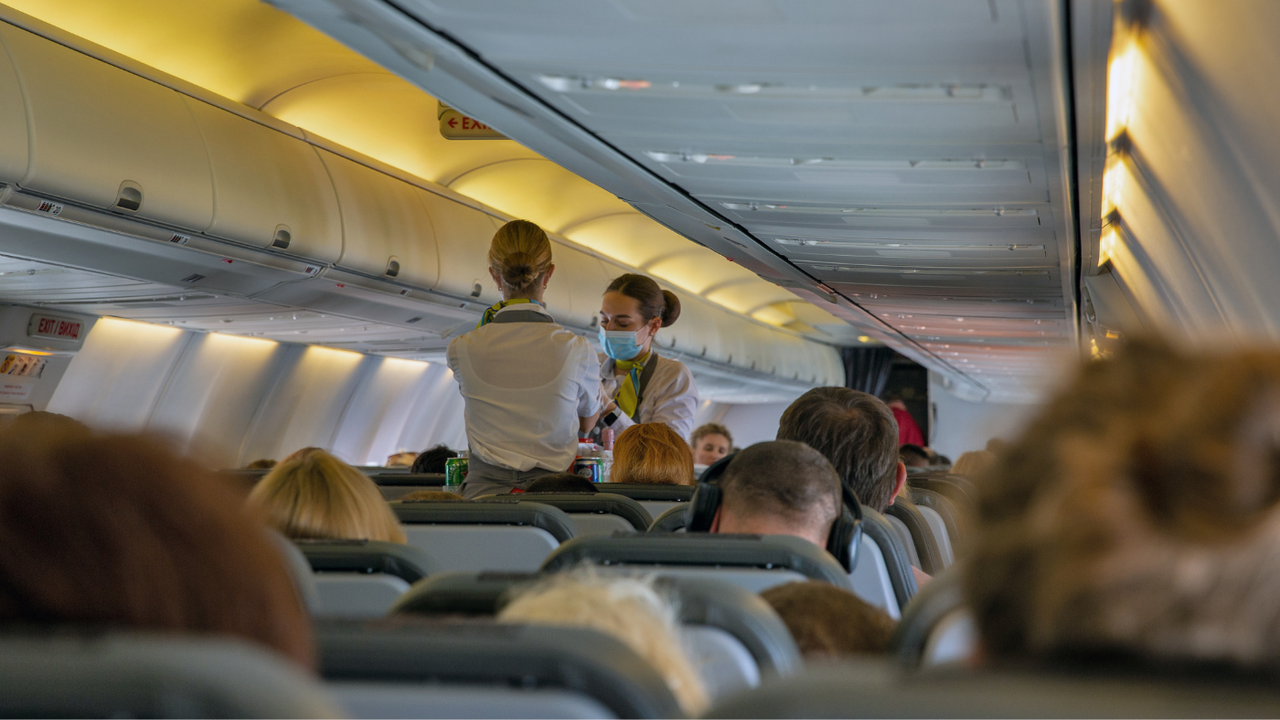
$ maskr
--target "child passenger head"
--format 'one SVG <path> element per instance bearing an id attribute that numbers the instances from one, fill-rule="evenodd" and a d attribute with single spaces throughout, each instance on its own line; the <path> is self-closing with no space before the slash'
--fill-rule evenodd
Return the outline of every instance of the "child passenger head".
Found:
<path id="1" fill-rule="evenodd" d="M 1274 664 L 1280 657 L 1280 487 L 1280 352 L 1238 351 L 1222 354 L 1184 353 L 1158 342 L 1140 341 L 1120 350 L 1113 358 L 1087 363 L 979 480 L 979 531 L 970 561 L 967 588 L 988 657 L 1013 658 L 1116 651 L 1153 660 L 1224 661 L 1241 665 Z"/>
<path id="2" fill-rule="evenodd" d="M 75 423 L 14 425 L 0 433 L 0 569 L 0 624 L 21 622 L 111 626 L 155 631 L 237 636 L 267 646 L 309 668 L 314 663 L 309 622 L 281 556 L 262 525 L 243 509 L 243 496 L 227 481 L 175 456 L 161 443 L 137 436 L 95 434 Z"/>
<path id="3" fill-rule="evenodd" d="M 271 525 L 292 539 L 361 539 L 405 543 L 406 535 L 378 488 L 367 476 L 324 450 L 311 448 L 306 452 L 294 453 L 274 467 L 254 488 L 249 497 L 249 504 L 260 511 Z"/>

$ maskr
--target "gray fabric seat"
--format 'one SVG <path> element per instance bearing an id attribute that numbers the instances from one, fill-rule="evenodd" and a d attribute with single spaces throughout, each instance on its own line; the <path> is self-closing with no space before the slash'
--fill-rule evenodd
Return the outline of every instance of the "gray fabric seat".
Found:
<path id="1" fill-rule="evenodd" d="M 1068 717 L 1189 718 L 1206 717 L 1272 717 L 1280 715 L 1280 694 L 1273 676 L 1241 677 L 1219 668 L 1180 668 L 1160 672 L 1097 664 L 1091 669 L 982 671 L 958 669 L 920 673 L 879 665 L 842 663 L 767 683 L 715 705 L 703 716 L 710 718 L 1053 718 Z"/>
<path id="2" fill-rule="evenodd" d="M 658 587 L 672 594 L 678 602 L 681 621 L 691 642 L 697 663 L 712 696 L 719 697 L 757 685 L 762 677 L 790 674 L 799 670 L 802 664 L 797 648 L 788 630 L 769 606 L 755 594 L 729 583 L 699 578 L 665 578 L 658 581 Z M 541 576 L 534 574 L 492 573 L 446 573 L 422 580 L 401 598 L 390 612 L 425 615 L 455 615 L 492 616 L 520 589 L 537 581 Z"/>
<path id="3" fill-rule="evenodd" d="M 850 577 L 854 592 L 868 602 L 884 610 L 895 619 L 901 617 L 901 610 L 918 590 L 907 547 L 901 536 L 883 515 L 863 506 L 863 532 L 856 564 Z"/>
<path id="4" fill-rule="evenodd" d="M 7 717 L 150 717 L 337 718 L 344 714 L 323 686 L 291 662 L 253 643 L 230 638 L 66 628 L 54 631 L 0 633 L 0 715 Z"/>
<path id="5" fill-rule="evenodd" d="M 363 540 L 295 540 L 312 569 L 320 601 L 320 615 L 334 617 L 381 617 L 412 584 L 428 574 L 429 559 L 422 551 L 409 545 Z"/>
<path id="6" fill-rule="evenodd" d="M 295 543 L 276 530 L 268 529 L 268 534 L 283 556 L 297 592 L 308 612 L 313 616 L 321 613 L 321 602 L 314 575 L 310 565 L 305 556 Z"/>
<path id="7" fill-rule="evenodd" d="M 910 500 L 900 495 L 886 510 L 885 515 L 887 519 L 898 521 L 907 532 L 904 544 L 914 559 L 913 565 L 928 574 L 933 575 L 943 571 L 947 564 L 939 539 L 935 535 L 934 528 L 920 509 Z"/>
<path id="8" fill-rule="evenodd" d="M 409 544 L 421 550 L 427 557 L 427 574 L 460 570 L 525 572 L 536 570 L 544 559 L 562 543 L 574 537 L 573 521 L 565 512 L 551 505 L 529 501 L 502 503 L 428 501 L 422 502 L 392 503 L 391 507 L 402 524 Z"/>
<path id="9" fill-rule="evenodd" d="M 321 659 L 321 673 L 331 691 L 355 717 L 558 717 L 679 718 L 679 705 L 655 669 L 618 640 L 596 631 L 574 628 L 468 623 L 387 620 L 374 622 L 325 622 L 318 624 L 316 637 Z M 511 696 L 510 689 L 520 689 L 522 703 Z"/>
<path id="10" fill-rule="evenodd" d="M 935 577 L 904 608 L 903 616 L 895 631 L 891 644 L 892 651 L 905 668 L 931 667 L 965 661 L 973 655 L 977 646 L 976 628 L 971 614 L 964 603 L 963 584 L 964 563 L 960 563 Z"/>
<path id="11" fill-rule="evenodd" d="M 542 571 L 554 571 L 585 562 L 601 565 L 617 565 L 655 568 L 660 575 L 672 577 L 700 577 L 723 580 L 756 592 L 781 584 L 806 579 L 820 580 L 851 590 L 849 577 L 837 561 L 824 550 L 800 538 L 781 535 L 764 536 L 691 533 L 649 533 L 645 534 L 577 538 L 563 545 L 543 562 Z"/>
<path id="12" fill-rule="evenodd" d="M 683 507 L 691 498 L 695 489 L 693 486 L 682 485 L 627 483 L 600 483 L 596 487 L 601 492 L 623 495 L 637 501 L 652 517 L 656 518 L 666 511 L 676 507 Z"/>
<path id="13" fill-rule="evenodd" d="M 411 492 L 422 490 L 443 490 L 445 485 L 445 475 L 434 473 L 411 473 L 406 470 L 402 472 L 387 472 L 381 471 L 368 476 L 377 484 L 385 499 L 389 501 L 397 500 Z"/>
<path id="14" fill-rule="evenodd" d="M 611 535 L 617 532 L 646 532 L 653 519 L 638 501 L 621 495 L 610 493 L 531 493 L 526 495 L 496 495 L 479 497 L 476 502 L 518 504 L 526 502 L 535 502 L 559 508 L 569 515 L 573 525 L 575 538 L 590 535 Z"/>
<path id="15" fill-rule="evenodd" d="M 949 554 L 950 560 L 948 566 L 963 554 L 969 520 L 960 505 L 938 491 L 921 488 L 913 488 L 911 492 L 914 501 L 931 525 L 935 525 L 935 534 L 940 538 L 945 538 L 944 553 Z M 937 523 L 941 523 L 943 530 L 936 530 Z"/>

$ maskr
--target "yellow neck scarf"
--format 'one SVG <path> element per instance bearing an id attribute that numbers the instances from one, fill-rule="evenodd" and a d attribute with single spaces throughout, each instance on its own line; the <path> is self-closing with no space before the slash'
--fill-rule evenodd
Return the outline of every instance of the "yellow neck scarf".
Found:
<path id="1" fill-rule="evenodd" d="M 634 418 L 640 398 L 639 399 L 640 374 L 651 355 L 651 352 L 630 360 L 615 360 L 615 367 L 628 374 L 620 382 L 614 397 L 619 409 L 628 416 Z"/>
<path id="2" fill-rule="evenodd" d="M 518 304 L 531 303 L 542 305 L 539 301 L 523 298 L 514 298 L 509 300 L 504 300 L 499 302 L 485 310 L 480 321 L 476 327 L 478 329 L 491 322 L 498 311 L 506 307 Z"/>

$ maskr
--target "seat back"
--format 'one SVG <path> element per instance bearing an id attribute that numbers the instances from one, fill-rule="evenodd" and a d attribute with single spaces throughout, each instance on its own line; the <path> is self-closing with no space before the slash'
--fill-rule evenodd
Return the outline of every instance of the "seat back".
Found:
<path id="1" fill-rule="evenodd" d="M 370 479 L 377 484 L 385 499 L 389 501 L 397 500 L 407 494 L 419 490 L 443 490 L 445 485 L 445 475 L 433 473 L 411 473 L 405 469 L 399 472 L 392 472 L 378 467 L 378 472 L 369 474 Z"/>
<path id="2" fill-rule="evenodd" d="M 922 588 L 904 609 L 902 618 L 895 630 L 891 643 L 892 652 L 906 668 L 930 667 L 968 659 L 977 648 L 976 630 L 972 616 L 965 605 L 963 590 L 964 563 L 960 563 L 937 576 Z"/>
<path id="3" fill-rule="evenodd" d="M 361 717 L 361 698 L 377 700 L 372 717 L 500 717 L 511 710 L 510 688 L 518 688 L 524 693 L 519 717 L 598 716 L 600 707 L 617 718 L 668 718 L 682 715 L 677 702 L 656 670 L 621 642 L 603 633 L 581 628 L 420 621 L 411 623 L 395 620 L 374 622 L 325 622 L 317 625 L 316 637 L 321 659 L 321 673 L 334 694 Z"/>
<path id="4" fill-rule="evenodd" d="M 946 566 L 945 557 L 939 540 L 935 535 L 934 528 L 921 511 L 912 501 L 900 495 L 886 510 L 885 516 L 890 519 L 896 519 L 908 533 L 905 539 L 907 548 L 918 562 L 912 564 L 931 575 L 942 572 Z"/>
<path id="5" fill-rule="evenodd" d="M 849 575 L 854 593 L 864 600 L 884 610 L 894 618 L 900 617 L 902 608 L 918 590 L 906 544 L 884 516 L 863 506 L 863 533 L 855 567 Z"/>
<path id="6" fill-rule="evenodd" d="M 666 510 L 656 516 L 649 528 L 649 532 L 662 533 L 683 532 L 685 527 L 687 508 L 687 503 L 682 503 Z"/>
<path id="7" fill-rule="evenodd" d="M 658 568 L 663 576 L 704 577 L 728 581 L 755 592 L 783 583 L 806 578 L 824 581 L 850 590 L 849 577 L 837 561 L 824 550 L 803 539 L 784 535 L 738 535 L 695 533 L 650 533 L 646 534 L 581 537 L 564 544 L 547 558 L 542 567 L 542 571 L 556 571 L 585 561 L 599 565 L 620 565 Z"/>
<path id="8" fill-rule="evenodd" d="M 361 540 L 296 540 L 297 544 L 312 568 L 320 601 L 320 615 L 334 617 L 382 617 L 401 594 L 408 590 L 411 584 L 426 576 L 430 560 L 417 548 L 403 544 Z"/>
<path id="9" fill-rule="evenodd" d="M 305 556 L 295 543 L 276 530 L 269 529 L 268 534 L 283 556 L 295 588 L 301 601 L 309 613 L 314 616 L 321 613 L 320 599 L 313 571 Z"/>
<path id="10" fill-rule="evenodd" d="M 762 676 L 796 673 L 802 665 L 795 643 L 786 627 L 768 605 L 757 595 L 733 584 L 704 578 L 666 578 L 658 579 L 659 588 L 675 597 L 696 662 L 712 695 L 716 697 L 757 685 Z M 533 574 L 456 572 L 433 576 L 417 583 L 392 607 L 391 614 L 490 616 L 494 614 L 522 588 L 537 582 L 541 576 Z"/>
<path id="11" fill-rule="evenodd" d="M 921 488 L 913 488 L 911 492 L 913 500 L 931 526 L 935 526 L 935 534 L 943 548 L 944 554 L 949 557 L 948 566 L 956 560 L 962 553 L 968 525 L 968 518 L 958 504 L 938 491 Z M 940 523 L 942 530 L 936 529 Z"/>
<path id="12" fill-rule="evenodd" d="M 703 718 L 798 718 L 821 717 L 866 718 L 1022 718 L 1111 717 L 1142 718 L 1272 717 L 1280 714 L 1280 692 L 1272 675 L 1243 677 L 1220 668 L 1180 669 L 1160 672 L 1104 666 L 1056 672 L 1025 670 L 968 670 L 959 668 L 923 673 L 857 664 L 838 664 L 771 682 L 732 697 L 712 707 Z"/>
<path id="13" fill-rule="evenodd" d="M 257 645 L 230 638 L 69 628 L 56 631 L 0 633 L 0 717 L 150 717 L 335 718 L 345 716 L 326 690 L 293 663 Z"/>
<path id="14" fill-rule="evenodd" d="M 409 544 L 421 550 L 428 559 L 427 571 L 431 574 L 457 570 L 481 570 L 519 572 L 536 570 L 545 558 L 562 543 L 574 537 L 573 523 L 569 515 L 554 506 L 529 501 L 508 503 L 487 503 L 436 501 L 415 502 L 391 504 L 405 531 Z"/>
<path id="15" fill-rule="evenodd" d="M 569 515 L 573 525 L 575 538 L 590 535 L 611 535 L 618 532 L 646 532 L 653 519 L 636 500 L 620 495 L 609 493 L 531 493 L 524 495 L 498 495 L 481 497 L 477 502 L 510 503 L 535 502 L 559 508 Z"/>
<path id="16" fill-rule="evenodd" d="M 636 500 L 654 519 L 674 507 L 681 507 L 691 499 L 695 488 L 687 485 L 625 483 L 599 483 L 596 488 L 601 492 L 621 495 Z"/>

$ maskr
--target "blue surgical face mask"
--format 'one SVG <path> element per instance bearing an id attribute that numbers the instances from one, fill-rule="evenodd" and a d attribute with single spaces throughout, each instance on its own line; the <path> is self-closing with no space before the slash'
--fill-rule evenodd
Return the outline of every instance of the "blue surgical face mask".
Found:
<path id="1" fill-rule="evenodd" d="M 606 331 L 602 325 L 599 329 L 599 339 L 602 347 L 607 356 L 616 360 L 632 360 L 641 352 L 641 347 L 637 341 L 638 331 Z"/>

